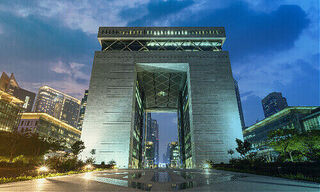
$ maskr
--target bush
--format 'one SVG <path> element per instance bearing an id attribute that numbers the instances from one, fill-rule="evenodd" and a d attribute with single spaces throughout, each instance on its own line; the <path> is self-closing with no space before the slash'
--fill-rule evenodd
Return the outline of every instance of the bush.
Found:
<path id="1" fill-rule="evenodd" d="M 56 171 L 57 172 L 61 172 L 76 171 L 80 170 L 85 164 L 83 161 L 79 160 L 75 157 L 59 157 L 55 156 L 50 158 L 45 162 L 49 167 L 49 168 Z"/>

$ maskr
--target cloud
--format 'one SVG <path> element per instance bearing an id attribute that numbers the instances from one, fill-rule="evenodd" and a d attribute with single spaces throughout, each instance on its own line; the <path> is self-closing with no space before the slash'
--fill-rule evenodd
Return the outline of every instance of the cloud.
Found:
<path id="1" fill-rule="evenodd" d="M 108 26 L 124 26 L 128 22 L 117 15 L 121 12 L 121 10 L 128 8 L 133 8 L 148 3 L 149 0 L 112 1 L 98 0 L 94 1 L 88 0 L 69 0 L 71 1 L 59 0 L 52 1 L 50 0 L 37 0 L 24 2 L 12 0 L 7 2 L 0 6 L 0 11 L 9 12 L 19 17 L 25 18 L 34 16 L 41 17 L 49 19 L 53 18 L 57 20 L 65 26 L 71 29 L 80 30 L 88 34 L 96 34 L 98 30 L 98 27 L 103 25 Z"/>
<path id="2" fill-rule="evenodd" d="M 51 71 L 55 74 L 53 80 L 44 80 L 36 82 L 31 82 L 25 81 L 21 82 L 22 86 L 23 87 L 32 91 L 37 92 L 39 87 L 44 86 L 42 85 L 47 85 L 63 92 L 71 95 L 80 99 L 81 98 L 83 97 L 84 91 L 86 89 L 88 89 L 89 79 L 90 79 L 90 75 L 83 72 L 83 71 L 86 67 L 86 65 L 79 63 L 73 62 L 69 63 L 65 63 L 60 60 L 54 63 L 51 63 L 51 66 L 50 71 Z"/>
<path id="3" fill-rule="evenodd" d="M 145 4 L 142 6 L 125 9 L 124 9 L 120 12 L 120 16 L 125 19 L 129 19 L 128 26 L 163 26 L 170 25 L 171 21 L 169 21 L 170 16 L 173 16 L 177 14 L 184 9 L 194 4 L 194 0 L 187 0 L 183 1 L 179 0 L 168 0 L 164 1 L 160 0 L 154 0 L 156 1 L 151 1 L 147 4 Z M 140 9 L 144 15 L 138 14 L 141 17 L 137 18 L 133 17 L 135 19 L 131 19 L 134 14 L 135 16 L 137 12 L 141 13 Z"/>

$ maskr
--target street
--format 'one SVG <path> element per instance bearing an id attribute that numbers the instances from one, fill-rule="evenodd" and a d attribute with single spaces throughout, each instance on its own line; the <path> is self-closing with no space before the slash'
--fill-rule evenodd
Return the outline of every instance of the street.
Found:
<path id="1" fill-rule="evenodd" d="M 26 181 L 4 184 L 0 185 L 0 191 L 75 191 L 158 191 L 240 191 L 304 191 L 320 191 L 320 185 L 315 183 L 278 178 L 274 177 L 260 176 L 256 175 L 215 170 L 180 170 L 158 169 L 152 170 L 110 170 L 98 172 L 92 172 L 68 176 L 54 177 L 42 179 Z"/>

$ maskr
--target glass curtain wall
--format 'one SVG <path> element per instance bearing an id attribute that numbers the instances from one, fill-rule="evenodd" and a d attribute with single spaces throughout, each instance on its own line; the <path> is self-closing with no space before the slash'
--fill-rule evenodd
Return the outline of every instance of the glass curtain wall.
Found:
<path id="1" fill-rule="evenodd" d="M 188 86 L 187 79 L 184 85 L 184 86 L 184 87 L 180 93 L 179 101 L 178 116 L 178 121 L 179 139 L 180 151 L 182 164 L 183 168 L 192 168 L 192 160 L 191 139 L 190 128 L 189 107 L 189 103 Z"/>

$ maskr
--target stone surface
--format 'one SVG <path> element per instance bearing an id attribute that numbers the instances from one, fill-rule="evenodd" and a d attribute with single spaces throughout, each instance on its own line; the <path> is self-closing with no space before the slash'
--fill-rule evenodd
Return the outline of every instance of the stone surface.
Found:
<path id="1" fill-rule="evenodd" d="M 113 170 L 89 173 L 67 176 L 55 177 L 35 180 L 4 184 L 0 185 L 0 191 L 62 191 L 147 191 L 236 191 L 240 192 L 261 191 L 320 191 L 320 185 L 315 183 L 285 179 L 280 178 L 247 174 L 213 170 L 170 170 L 161 169 L 157 170 Z"/>

